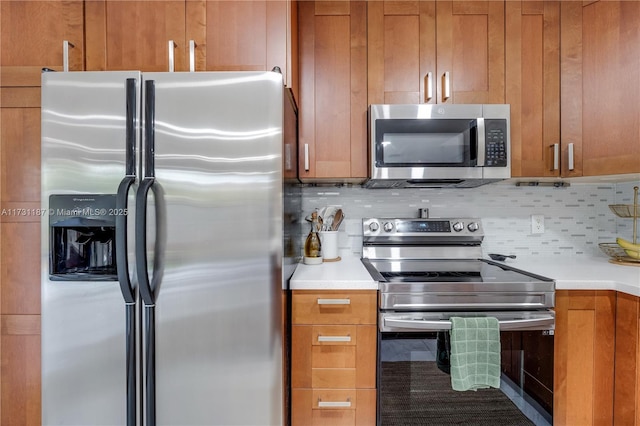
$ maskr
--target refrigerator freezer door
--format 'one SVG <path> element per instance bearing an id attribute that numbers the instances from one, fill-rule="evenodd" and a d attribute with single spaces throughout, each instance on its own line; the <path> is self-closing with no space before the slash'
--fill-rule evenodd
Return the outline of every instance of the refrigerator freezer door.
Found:
<path id="1" fill-rule="evenodd" d="M 42 86 L 42 194 L 41 206 L 43 210 L 41 255 L 42 287 L 42 421 L 44 425 L 124 425 L 126 404 L 125 345 L 125 303 L 118 281 L 51 280 L 49 275 L 50 229 L 49 199 L 52 194 L 115 194 L 125 173 L 126 105 L 126 80 L 136 80 L 137 94 L 140 98 L 140 72 L 111 72 L 43 73 Z"/>
<path id="2" fill-rule="evenodd" d="M 283 84 L 280 74 L 268 72 L 229 73 L 148 73 L 143 79 L 155 81 L 155 180 L 148 204 L 147 243 L 149 274 L 158 283 L 153 290 L 155 301 L 155 351 L 156 417 L 158 425 L 273 425 L 282 423 L 282 346 L 280 330 L 282 231 L 282 166 Z"/>

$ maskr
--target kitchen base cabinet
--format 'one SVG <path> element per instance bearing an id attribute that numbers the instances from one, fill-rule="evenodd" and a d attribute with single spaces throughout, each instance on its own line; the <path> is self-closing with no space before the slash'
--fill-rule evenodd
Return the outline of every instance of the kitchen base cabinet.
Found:
<path id="1" fill-rule="evenodd" d="M 613 425 L 614 366 L 616 299 L 616 291 L 572 291 L 562 290 L 556 292 L 556 326 L 554 344 L 554 425 L 561 426 Z"/>
<path id="2" fill-rule="evenodd" d="M 370 426 L 376 424 L 376 389 L 369 389 L 330 391 L 303 389 L 295 389 L 293 393 L 293 401 L 292 424 L 308 426 L 350 426 L 354 425 L 361 426 Z M 340 401 L 348 401 L 350 405 L 342 407 L 324 407 L 320 406 L 323 402 Z"/>
<path id="3" fill-rule="evenodd" d="M 622 293 L 618 293 L 617 297 L 616 320 L 615 372 L 614 425 L 640 426 L 640 298 L 635 296 Z"/>
<path id="4" fill-rule="evenodd" d="M 377 291 L 293 291 L 292 304 L 292 351 L 291 356 L 292 426 L 327 425 L 375 425 L 376 405 Z"/>

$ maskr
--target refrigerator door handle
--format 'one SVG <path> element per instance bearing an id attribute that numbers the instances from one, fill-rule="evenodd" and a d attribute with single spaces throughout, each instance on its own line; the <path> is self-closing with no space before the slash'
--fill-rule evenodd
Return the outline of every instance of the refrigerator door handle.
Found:
<path id="1" fill-rule="evenodd" d="M 128 195 L 130 187 L 136 182 L 135 169 L 135 134 L 136 94 L 135 87 L 136 83 L 135 79 L 127 79 L 126 84 L 126 120 L 125 161 L 125 176 L 121 181 L 118 188 L 116 198 L 116 213 L 123 213 L 116 216 L 116 262 L 118 278 L 124 300 L 126 304 L 135 304 L 135 295 L 129 274 L 127 229 L 128 225 L 127 215 L 128 209 Z"/>
<path id="2" fill-rule="evenodd" d="M 128 257 L 128 237 L 127 233 L 128 223 L 127 217 L 128 209 L 128 196 L 130 187 L 136 182 L 135 163 L 135 150 L 136 139 L 135 135 L 136 121 L 136 80 L 131 78 L 126 80 L 126 117 L 125 140 L 125 176 L 119 185 L 116 197 L 116 226 L 116 262 L 118 279 L 125 304 L 125 347 L 126 369 L 126 426 L 134 426 L 138 424 L 137 419 L 136 341 L 136 300 L 135 291 L 130 280 Z"/>
<path id="3" fill-rule="evenodd" d="M 143 176 L 146 178 L 151 178 L 155 176 L 155 164 L 154 160 L 155 150 L 155 81 L 149 80 L 145 82 L 145 107 L 144 111 L 145 117 L 144 130 L 145 136 L 144 159 L 144 172 Z"/>
<path id="4" fill-rule="evenodd" d="M 136 196 L 136 209 L 135 232 L 136 245 L 135 249 L 136 261 L 136 269 L 140 293 L 143 301 L 146 306 L 153 306 L 155 303 L 155 298 L 149 276 L 148 269 L 146 235 L 147 219 L 146 221 L 148 193 L 155 182 L 155 178 L 145 177 L 140 184 Z"/>
<path id="5" fill-rule="evenodd" d="M 144 174 L 136 195 L 136 218 L 135 223 L 136 253 L 136 268 L 140 293 L 144 306 L 144 346 L 145 390 L 144 394 L 145 420 L 144 424 L 148 426 L 156 426 L 155 356 L 155 301 L 162 269 L 161 262 L 162 231 L 164 227 L 162 207 L 163 200 L 161 188 L 155 182 L 154 158 L 155 152 L 155 83 L 152 79 L 145 82 L 144 131 Z M 151 280 L 148 272 L 147 249 L 147 211 L 148 195 L 150 190 L 154 193 L 156 218 L 156 245 L 154 255 L 154 268 Z"/>
<path id="6" fill-rule="evenodd" d="M 155 84 L 153 80 L 145 81 L 145 116 L 144 131 L 145 137 L 144 142 L 144 176 L 137 190 L 136 199 L 135 233 L 136 245 L 135 253 L 136 257 L 136 268 L 140 293 L 145 305 L 150 306 L 155 305 L 155 292 L 160 273 L 160 268 L 156 269 L 160 261 L 158 252 L 155 253 L 153 278 L 149 279 L 147 255 L 147 210 L 148 196 L 150 189 L 154 194 L 156 205 L 156 237 L 158 245 L 161 238 L 162 216 L 159 210 L 163 201 L 161 191 L 155 185 L 154 169 L 155 141 Z"/>

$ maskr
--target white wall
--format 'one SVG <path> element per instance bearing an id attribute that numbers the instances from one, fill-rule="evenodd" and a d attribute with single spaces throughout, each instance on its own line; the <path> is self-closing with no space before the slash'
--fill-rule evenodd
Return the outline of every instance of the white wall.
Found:
<path id="1" fill-rule="evenodd" d="M 598 247 L 599 242 L 614 242 L 617 235 L 632 240 L 632 219 L 620 219 L 610 211 L 608 204 L 631 204 L 633 200 L 633 186 L 639 182 L 619 184 L 595 184 L 573 183 L 567 188 L 517 186 L 506 183 L 493 184 L 471 189 L 403 189 L 399 190 L 365 189 L 358 187 L 304 187 L 302 207 L 305 216 L 316 208 L 328 205 L 340 206 L 347 216 L 340 229 L 339 245 L 343 255 L 361 255 L 362 233 L 361 218 L 366 217 L 417 217 L 417 208 L 424 207 L 429 209 L 431 217 L 463 216 L 480 218 L 485 229 L 484 253 L 514 254 L 518 256 L 603 256 Z M 532 235 L 530 218 L 531 214 L 543 214 L 545 218 L 545 233 Z M 303 235 L 307 236 L 309 224 L 303 220 Z"/>

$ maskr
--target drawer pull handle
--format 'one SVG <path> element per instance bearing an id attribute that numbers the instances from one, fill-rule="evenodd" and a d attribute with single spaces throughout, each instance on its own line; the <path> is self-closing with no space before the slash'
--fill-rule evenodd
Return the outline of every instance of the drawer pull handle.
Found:
<path id="1" fill-rule="evenodd" d="M 330 407 L 334 408 L 339 407 L 349 408 L 351 407 L 351 403 L 350 399 L 347 399 L 347 401 L 322 401 L 319 397 L 318 400 L 318 407 Z"/>
<path id="2" fill-rule="evenodd" d="M 318 306 L 319 305 L 350 305 L 350 299 L 317 299 Z"/>
<path id="3" fill-rule="evenodd" d="M 348 336 L 318 336 L 318 342 L 351 342 L 351 338 L 350 335 L 346 335 Z"/>

